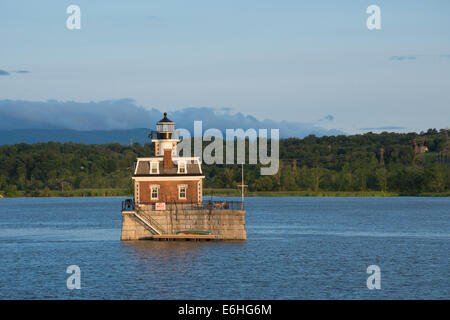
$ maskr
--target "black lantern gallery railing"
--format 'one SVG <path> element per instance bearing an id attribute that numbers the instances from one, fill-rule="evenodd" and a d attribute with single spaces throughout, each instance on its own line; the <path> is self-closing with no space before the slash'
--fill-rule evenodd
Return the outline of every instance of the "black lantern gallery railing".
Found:
<path id="1" fill-rule="evenodd" d="M 133 211 L 135 210 L 135 206 L 134 199 L 127 199 L 123 201 L 122 202 L 122 211 Z"/>
<path id="2" fill-rule="evenodd" d="M 222 201 L 213 201 L 209 200 L 202 203 L 181 203 L 169 202 L 165 203 L 165 211 L 191 210 L 244 210 L 244 203 L 240 201 L 230 201 L 226 200 Z M 134 199 L 127 199 L 122 202 L 122 211 L 135 211 L 135 204 Z M 151 210 L 156 210 L 156 204 L 148 203 L 142 203 L 142 205 L 147 206 L 151 206 Z"/>

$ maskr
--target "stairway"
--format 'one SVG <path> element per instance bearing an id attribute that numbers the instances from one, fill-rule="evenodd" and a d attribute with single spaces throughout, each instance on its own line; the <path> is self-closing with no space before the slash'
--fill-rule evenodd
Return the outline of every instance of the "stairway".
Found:
<path id="1" fill-rule="evenodd" d="M 137 220 L 148 230 L 154 235 L 162 235 L 163 233 L 162 231 L 163 229 L 155 220 L 148 216 L 143 214 L 140 212 L 135 212 L 134 215 Z"/>

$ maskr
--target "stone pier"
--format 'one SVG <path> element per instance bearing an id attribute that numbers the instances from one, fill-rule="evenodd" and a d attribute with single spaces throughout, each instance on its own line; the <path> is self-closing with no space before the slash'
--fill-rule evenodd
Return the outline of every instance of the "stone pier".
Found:
<path id="1" fill-rule="evenodd" d="M 162 235 L 171 236 L 167 239 L 173 239 L 178 231 L 193 230 L 209 231 L 215 240 L 246 240 L 245 217 L 245 211 L 237 210 L 207 210 L 209 209 L 197 210 L 164 211 L 144 210 L 141 209 L 133 211 L 122 211 L 123 219 L 121 240 L 141 240 L 161 238 Z"/>

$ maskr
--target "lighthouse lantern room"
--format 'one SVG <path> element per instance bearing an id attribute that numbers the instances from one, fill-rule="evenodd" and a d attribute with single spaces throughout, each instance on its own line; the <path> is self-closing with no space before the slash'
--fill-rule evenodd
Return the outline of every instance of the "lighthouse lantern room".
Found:
<path id="1" fill-rule="evenodd" d="M 174 138 L 175 127 L 175 123 L 167 118 L 167 113 L 164 113 L 164 118 L 159 121 L 156 126 L 157 130 L 151 133 L 152 141 L 155 145 L 155 155 L 160 156 L 164 154 L 164 150 L 170 149 L 172 153 L 172 156 L 176 156 L 177 152 L 177 147 L 176 149 L 177 144 L 180 140 Z M 156 132 L 156 140 L 154 138 Z"/>

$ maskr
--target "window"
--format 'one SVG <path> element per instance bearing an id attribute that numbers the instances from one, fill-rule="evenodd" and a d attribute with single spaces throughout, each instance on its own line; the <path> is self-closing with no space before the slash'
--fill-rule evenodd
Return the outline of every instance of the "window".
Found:
<path id="1" fill-rule="evenodd" d="M 158 200 L 159 194 L 159 186 L 155 185 L 154 185 L 150 187 L 151 189 L 151 200 Z"/>
<path id="2" fill-rule="evenodd" d="M 179 161 L 178 166 L 178 173 L 187 173 L 187 169 L 186 162 L 182 161 Z"/>
<path id="3" fill-rule="evenodd" d="M 174 125 L 172 124 L 161 124 L 157 125 L 157 131 L 162 132 L 173 132 L 174 130 Z"/>
<path id="4" fill-rule="evenodd" d="M 186 199 L 187 190 L 187 186 L 185 185 L 179 185 L 178 187 L 179 195 L 179 199 Z"/>
<path id="5" fill-rule="evenodd" d="M 150 173 L 153 174 L 158 174 L 159 172 L 159 163 L 157 162 L 151 162 L 150 165 Z"/>

